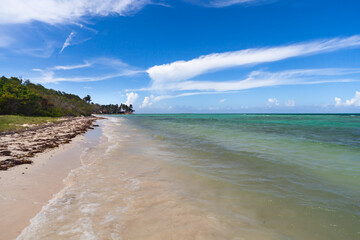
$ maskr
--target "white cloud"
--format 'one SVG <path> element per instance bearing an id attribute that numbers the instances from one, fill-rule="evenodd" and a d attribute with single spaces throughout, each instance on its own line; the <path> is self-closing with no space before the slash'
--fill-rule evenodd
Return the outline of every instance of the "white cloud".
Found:
<path id="1" fill-rule="evenodd" d="M 85 87 L 82 88 L 86 89 L 92 89 L 92 87 L 90 87 L 85 86 Z"/>
<path id="2" fill-rule="evenodd" d="M 140 108 L 144 108 L 149 107 L 153 104 L 151 101 L 151 97 L 146 96 L 144 99 L 142 104 L 141 104 Z M 153 96 L 152 97 L 153 99 Z"/>
<path id="3" fill-rule="evenodd" d="M 96 33 L 74 26 L 72 26 L 75 30 L 67 32 L 66 37 L 61 27 L 46 27 L 42 24 L 0 24 L 0 47 L 6 47 L 10 52 L 22 55 L 29 55 L 35 57 L 51 57 L 54 51 L 62 53 L 66 47 L 82 43 L 92 38 Z"/>
<path id="4" fill-rule="evenodd" d="M 219 8 L 221 7 L 225 7 L 237 4 L 241 4 L 253 2 L 259 2 L 259 0 L 211 0 L 213 1 L 209 1 L 208 6 L 211 7 L 215 7 Z"/>
<path id="5" fill-rule="evenodd" d="M 48 69 L 55 70 L 70 70 L 82 68 L 90 67 L 94 65 L 103 65 L 108 66 L 114 68 L 130 68 L 130 66 L 119 59 L 114 58 L 110 58 L 100 57 L 101 58 L 97 58 L 85 61 L 84 62 L 83 64 L 72 65 L 62 66 L 64 65 L 55 66 Z"/>
<path id="6" fill-rule="evenodd" d="M 290 107 L 295 107 L 295 100 L 288 100 L 285 104 L 285 106 Z"/>
<path id="7" fill-rule="evenodd" d="M 56 66 L 50 69 L 57 70 L 71 70 L 76 69 L 89 67 L 93 65 L 93 63 L 86 62 L 83 64 L 68 66 Z"/>
<path id="8" fill-rule="evenodd" d="M 15 23 L 25 23 L 33 21 L 38 21 L 53 24 L 60 24 L 75 23 L 83 20 L 84 17 L 89 16 L 107 16 L 112 14 L 116 14 L 122 16 L 131 14 L 138 11 L 146 5 L 151 4 L 151 0 L 73 0 L 0 0 L 0 24 Z"/>
<path id="9" fill-rule="evenodd" d="M 335 106 L 340 107 L 338 106 L 353 107 L 360 107 L 360 91 L 356 91 L 354 97 L 348 100 L 347 101 L 346 99 L 344 103 L 341 98 L 335 97 Z"/>
<path id="10" fill-rule="evenodd" d="M 89 61 L 86 61 L 82 64 L 63 66 L 62 65 L 58 66 L 51 67 L 44 69 L 33 69 L 33 71 L 40 72 L 42 76 L 38 77 L 33 77 L 32 80 L 33 82 L 42 83 L 48 83 L 65 82 L 63 81 L 72 82 L 83 82 L 100 81 L 114 78 L 119 77 L 135 75 L 139 73 L 143 73 L 144 71 L 135 68 L 125 63 L 118 59 L 110 58 L 97 58 Z M 60 75 L 58 71 L 70 71 L 76 69 L 85 68 L 90 67 L 99 70 L 99 72 L 103 71 L 105 73 L 103 75 L 91 76 L 77 76 L 67 77 L 55 76 Z"/>
<path id="11" fill-rule="evenodd" d="M 225 99 L 221 99 L 220 101 L 219 99 L 219 103 L 223 103 L 227 100 Z"/>
<path id="12" fill-rule="evenodd" d="M 187 61 L 178 61 L 167 64 L 154 66 L 148 69 L 147 72 L 154 82 L 154 86 L 160 86 L 167 82 L 177 82 L 187 80 L 196 76 L 213 71 L 252 64 L 256 64 L 283 60 L 288 58 L 334 51 L 351 47 L 360 46 L 360 36 L 358 35 L 346 38 L 336 38 L 309 42 L 277 47 L 248 49 L 244 50 L 206 55 Z"/>
<path id="13" fill-rule="evenodd" d="M 203 6 L 208 7 L 220 8 L 229 6 L 237 4 L 242 4 L 253 3 L 262 2 L 266 0 L 185 0 L 190 2 L 192 2 L 191 3 Z"/>
<path id="14" fill-rule="evenodd" d="M 33 82 L 42 83 L 47 83 L 68 82 L 86 82 L 99 81 L 106 80 L 118 77 L 128 76 L 133 75 L 139 73 L 136 71 L 129 71 L 131 70 L 120 72 L 122 73 L 115 74 L 111 74 L 96 76 L 90 76 L 70 77 L 54 77 L 55 73 L 51 71 L 42 71 L 44 70 L 38 71 L 41 69 L 32 69 L 35 71 L 41 72 L 42 76 L 37 78 L 33 78 L 32 80 Z"/>
<path id="15" fill-rule="evenodd" d="M 140 96 L 136 93 L 132 92 L 130 93 L 126 93 L 127 99 L 125 104 L 127 105 L 134 104 L 138 98 Z"/>
<path id="16" fill-rule="evenodd" d="M 267 106 L 270 107 L 274 107 L 275 105 L 275 107 L 280 105 L 278 100 L 275 98 L 269 98 L 268 101 Z"/>
<path id="17" fill-rule="evenodd" d="M 33 57 L 48 58 L 52 55 L 54 51 L 55 43 L 51 41 L 47 42 L 46 41 L 45 45 L 38 47 L 24 48 L 14 49 L 13 51 L 18 54 L 22 54 L 31 56 Z"/>
<path id="18" fill-rule="evenodd" d="M 185 91 L 215 91 L 222 92 L 243 90 L 247 89 L 263 87 L 286 85 L 309 84 L 316 84 L 334 82 L 344 82 L 357 81 L 360 74 L 360 69 L 339 69 L 330 68 L 326 69 L 300 69 L 283 71 L 274 73 L 261 71 L 252 71 L 245 79 L 232 81 L 189 81 L 165 82 L 160 85 L 155 83 L 150 88 L 138 89 L 140 90 Z"/>
<path id="19" fill-rule="evenodd" d="M 97 34 L 98 33 L 97 31 L 87 27 L 85 27 L 82 25 L 81 24 L 80 31 L 81 32 L 75 31 L 73 30 L 68 36 L 63 44 L 61 49 L 59 52 L 60 55 L 64 50 L 66 48 L 70 46 L 71 45 L 77 45 L 85 42 L 93 38 L 93 36 Z M 82 30 L 85 29 L 85 31 Z"/>
<path id="20" fill-rule="evenodd" d="M 75 31 L 72 31 L 67 38 L 64 43 L 61 50 L 60 50 L 59 54 L 61 54 L 65 48 L 71 45 L 72 38 L 73 38 L 76 33 Z"/>
<path id="21" fill-rule="evenodd" d="M 155 102 L 167 99 L 171 99 L 175 98 L 191 96 L 202 95 L 217 94 L 226 93 L 224 92 L 186 92 L 188 93 L 184 93 L 172 95 L 168 95 L 152 96 L 152 101 Z M 239 93 L 239 91 L 233 91 L 231 92 L 225 92 L 228 93 Z"/>
<path id="22" fill-rule="evenodd" d="M 334 101 L 335 99 L 335 106 L 341 106 L 342 105 L 342 101 L 341 98 L 335 97 Z"/>

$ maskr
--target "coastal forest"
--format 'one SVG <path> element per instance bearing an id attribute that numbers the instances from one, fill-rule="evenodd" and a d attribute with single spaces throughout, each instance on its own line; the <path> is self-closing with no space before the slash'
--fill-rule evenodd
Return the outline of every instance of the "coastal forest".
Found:
<path id="1" fill-rule="evenodd" d="M 28 80 L 24 80 L 14 77 L 7 78 L 3 76 L 0 79 L 0 115 L 13 115 L 36 116 L 48 116 L 52 117 L 71 116 L 88 116 L 94 113 L 103 114 L 126 114 L 134 112 L 132 105 L 128 106 L 125 104 L 116 105 L 118 104 L 101 105 L 92 103 L 89 95 L 83 98 L 81 98 L 75 94 L 71 94 L 46 88 L 40 84 L 36 84 L 32 83 Z"/>

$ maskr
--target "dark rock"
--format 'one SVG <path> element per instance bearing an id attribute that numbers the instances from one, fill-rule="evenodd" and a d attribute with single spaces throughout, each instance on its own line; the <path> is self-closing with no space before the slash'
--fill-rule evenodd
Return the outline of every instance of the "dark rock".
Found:
<path id="1" fill-rule="evenodd" d="M 11 156 L 11 151 L 7 150 L 3 151 L 0 151 L 0 155 L 7 156 Z"/>
<path id="2" fill-rule="evenodd" d="M 31 160 L 25 159 L 7 159 L 4 161 L 0 161 L 0 170 L 6 170 L 11 167 L 13 167 L 17 165 L 27 164 L 31 164 L 32 162 Z"/>

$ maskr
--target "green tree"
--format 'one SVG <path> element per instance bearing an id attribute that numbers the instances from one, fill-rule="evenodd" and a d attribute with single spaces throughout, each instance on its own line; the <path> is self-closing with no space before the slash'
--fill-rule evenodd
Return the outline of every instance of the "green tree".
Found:
<path id="1" fill-rule="evenodd" d="M 48 89 L 39 84 L 34 84 L 27 80 L 23 82 L 22 80 L 14 77 L 9 78 L 3 77 L 0 78 L 0 114 L 16 114 L 27 115 L 50 116 L 70 116 L 89 115 L 96 111 L 100 106 L 96 104 L 88 104 L 91 100 L 90 95 L 86 96 L 84 100 L 76 95 L 50 89 Z"/>
<path id="2" fill-rule="evenodd" d="M 88 95 L 84 97 L 83 100 L 88 103 L 92 102 L 91 101 L 91 99 L 90 95 Z"/>

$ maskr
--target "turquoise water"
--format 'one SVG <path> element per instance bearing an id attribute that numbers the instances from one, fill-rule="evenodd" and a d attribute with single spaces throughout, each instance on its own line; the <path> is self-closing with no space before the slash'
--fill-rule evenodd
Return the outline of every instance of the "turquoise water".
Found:
<path id="1" fill-rule="evenodd" d="M 208 240 L 212 239 L 263 240 L 360 240 L 360 115 L 259 115 L 229 114 L 179 114 L 175 115 L 151 115 L 111 116 L 100 123 L 103 134 L 99 144 L 85 149 L 81 158 L 83 166 L 72 171 L 66 180 L 66 187 L 51 200 L 23 231 L 17 239 L 123 239 L 132 240 L 187 239 Z"/>
<path id="2" fill-rule="evenodd" d="M 198 176 L 211 180 L 215 180 L 224 191 L 226 203 L 209 203 L 215 208 L 219 208 L 224 213 L 229 205 L 229 210 L 237 206 L 245 206 L 255 212 L 254 217 L 261 222 L 262 227 L 274 229 L 290 239 L 360 239 L 360 115 L 271 115 L 219 114 L 177 114 L 175 115 L 136 115 L 121 117 L 126 119 L 127 124 L 140 129 L 152 139 L 163 144 L 163 149 L 170 153 L 164 159 L 189 168 L 196 172 Z M 208 192 L 216 189 L 209 185 Z M 205 185 L 203 190 L 207 190 Z"/>

